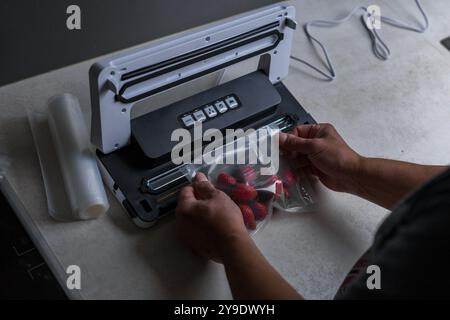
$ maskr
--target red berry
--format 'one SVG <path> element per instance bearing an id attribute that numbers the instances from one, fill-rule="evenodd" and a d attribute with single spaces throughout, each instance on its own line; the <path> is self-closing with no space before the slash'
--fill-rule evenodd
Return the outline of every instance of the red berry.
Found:
<path id="1" fill-rule="evenodd" d="M 239 181 L 245 183 L 249 183 L 249 184 L 253 183 L 257 176 L 257 173 L 255 169 L 251 166 L 242 166 L 244 167 L 240 167 L 238 170 L 237 176 Z"/>
<path id="2" fill-rule="evenodd" d="M 225 173 L 220 173 L 217 178 L 217 186 L 220 188 L 227 188 L 232 187 L 236 185 L 236 179 L 230 175 Z"/>
<path id="3" fill-rule="evenodd" d="M 283 183 L 286 188 L 289 188 L 295 184 L 297 180 L 297 178 L 294 172 L 289 170 L 287 170 L 283 175 Z"/>
<path id="4" fill-rule="evenodd" d="M 256 229 L 256 225 L 255 218 L 254 214 L 251 208 L 247 205 L 240 205 L 239 207 L 241 211 L 243 217 L 244 223 L 247 228 L 252 230 Z"/>
<path id="5" fill-rule="evenodd" d="M 262 203 L 258 202 L 257 202 L 252 206 L 254 214 L 256 220 L 262 220 L 267 216 L 268 212 L 267 206 Z"/>
<path id="6" fill-rule="evenodd" d="M 242 183 L 238 183 L 231 193 L 231 197 L 234 201 L 239 203 L 248 202 L 256 198 L 257 196 L 257 192 L 255 188 L 249 185 L 244 184 Z"/>

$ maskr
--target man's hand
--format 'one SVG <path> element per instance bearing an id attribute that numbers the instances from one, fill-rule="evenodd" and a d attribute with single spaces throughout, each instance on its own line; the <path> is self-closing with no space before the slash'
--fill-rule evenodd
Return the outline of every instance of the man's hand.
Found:
<path id="1" fill-rule="evenodd" d="M 284 155 L 294 160 L 298 167 L 303 169 L 310 170 L 312 174 L 316 175 L 325 186 L 335 191 L 346 192 L 355 192 L 357 187 L 355 177 L 360 169 L 361 161 L 362 157 L 349 147 L 331 124 L 318 124 L 314 125 L 305 125 L 296 127 L 290 134 L 280 133 L 280 147 Z"/>
<path id="2" fill-rule="evenodd" d="M 198 173 L 194 179 L 192 186 L 185 187 L 181 190 L 176 211 L 178 235 L 194 252 L 202 256 L 224 264 L 227 275 L 234 298 L 239 299 L 300 299 L 301 295 L 294 290 L 266 260 L 250 237 L 244 224 L 241 212 L 235 203 L 224 193 L 216 189 L 203 174 Z"/>
<path id="3" fill-rule="evenodd" d="M 217 262 L 222 262 L 226 250 L 228 246 L 237 241 L 246 241 L 249 236 L 247 231 L 239 208 L 225 193 L 215 188 L 201 172 L 195 176 L 193 184 L 182 189 L 179 194 L 178 205 L 176 209 L 177 225 L 177 230 L 179 238 L 191 248 L 194 253 Z"/>
<path id="4" fill-rule="evenodd" d="M 316 175 L 325 186 L 335 191 L 346 192 L 357 195 L 386 208 L 390 209 L 409 193 L 413 191 L 436 175 L 447 169 L 447 166 L 427 166 L 391 160 L 362 157 L 348 146 L 332 125 L 328 124 L 319 124 L 315 125 L 305 125 L 295 128 L 291 134 L 280 133 L 280 147 L 286 156 L 293 159 L 297 166 Z"/>

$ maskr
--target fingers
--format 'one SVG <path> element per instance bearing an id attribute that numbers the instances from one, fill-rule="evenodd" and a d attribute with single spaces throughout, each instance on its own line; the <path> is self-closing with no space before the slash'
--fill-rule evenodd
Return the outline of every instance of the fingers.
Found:
<path id="1" fill-rule="evenodd" d="M 327 123 L 320 123 L 322 124 L 300 125 L 298 126 L 293 129 L 291 133 L 292 134 L 299 137 L 304 138 L 317 138 L 321 137 L 323 133 L 328 133 L 334 130 L 334 128 L 331 124 Z"/>
<path id="2" fill-rule="evenodd" d="M 310 161 L 307 155 L 302 154 L 295 151 L 290 151 L 283 154 L 284 159 L 288 161 L 295 167 L 299 168 L 304 167 L 310 165 Z"/>
<path id="3" fill-rule="evenodd" d="M 325 123 L 323 124 L 300 125 L 293 129 L 291 133 L 280 133 L 279 143 L 281 148 L 287 151 L 292 152 L 294 151 L 301 154 L 307 155 L 319 152 L 320 150 L 321 139 L 325 133 L 332 131 L 335 128 L 330 124 Z"/>
<path id="4" fill-rule="evenodd" d="M 217 191 L 213 185 L 209 182 L 205 175 L 201 173 L 197 173 L 193 180 L 192 186 L 187 186 L 181 189 L 178 196 L 178 203 L 176 211 L 177 215 L 184 213 L 189 213 L 194 211 L 198 211 L 199 200 L 203 200 L 210 199 Z"/>
<path id="5" fill-rule="evenodd" d="M 296 158 L 296 162 L 297 168 L 303 168 L 308 167 L 311 163 L 307 156 L 301 155 Z"/>
<path id="6" fill-rule="evenodd" d="M 209 182 L 206 176 L 202 173 L 197 173 L 195 177 L 194 176 L 194 181 L 192 185 L 193 186 L 195 195 L 197 199 L 202 200 L 208 199 L 212 197 L 216 192 L 217 191 L 215 187 Z"/>
<path id="7" fill-rule="evenodd" d="M 314 138 L 315 136 L 315 132 L 316 134 L 319 129 L 320 125 L 319 125 L 313 124 L 315 125 L 301 125 L 294 128 L 291 133 L 299 137 L 304 138 Z"/>
<path id="8" fill-rule="evenodd" d="M 286 150 L 293 151 L 306 155 L 315 153 L 319 151 L 319 140 L 315 138 L 311 138 L 313 139 L 299 137 L 293 134 L 280 133 L 279 139 L 279 143 L 280 147 Z"/>
<path id="9" fill-rule="evenodd" d="M 194 190 L 192 186 L 186 186 L 180 190 L 178 197 L 178 201 L 176 210 L 176 214 L 179 215 L 179 214 L 192 211 L 191 209 L 192 209 L 195 204 L 197 200 L 194 194 Z"/>
<path id="10" fill-rule="evenodd" d="M 197 172 L 193 179 L 194 182 L 203 182 L 208 181 L 207 177 L 205 176 L 206 175 L 200 172 Z"/>
<path id="11" fill-rule="evenodd" d="M 187 186 L 183 188 L 182 188 L 179 193 L 178 200 L 180 202 L 191 202 L 197 200 L 195 199 L 194 190 L 192 186 Z"/>

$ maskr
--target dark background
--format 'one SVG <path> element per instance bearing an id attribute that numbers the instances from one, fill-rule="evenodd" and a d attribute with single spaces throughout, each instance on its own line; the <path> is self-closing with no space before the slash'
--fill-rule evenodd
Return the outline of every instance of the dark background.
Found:
<path id="1" fill-rule="evenodd" d="M 276 2 L 276 0 L 0 0 L 0 86 L 12 82 L 104 54 L 135 45 L 238 13 Z M 67 15 L 66 10 L 70 4 L 77 4 L 81 10 L 81 30 L 68 30 L 66 26 Z"/>

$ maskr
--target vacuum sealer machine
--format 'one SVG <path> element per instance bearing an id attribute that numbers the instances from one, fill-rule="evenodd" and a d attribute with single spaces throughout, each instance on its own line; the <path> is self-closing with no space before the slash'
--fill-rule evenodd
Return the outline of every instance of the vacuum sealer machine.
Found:
<path id="1" fill-rule="evenodd" d="M 97 150 L 98 163 L 105 183 L 138 226 L 149 227 L 162 217 L 173 211 L 176 205 L 177 190 L 190 182 L 179 166 L 172 163 L 170 156 L 176 142 L 171 141 L 171 133 L 178 128 L 193 130 L 193 124 L 201 120 L 204 130 L 214 127 L 223 131 L 228 128 L 257 129 L 270 124 L 286 131 L 299 124 L 315 123 L 311 117 L 281 82 L 288 75 L 292 38 L 296 27 L 294 7 L 284 3 L 265 7 L 212 24 L 159 40 L 96 62 L 89 71 L 92 108 L 91 139 Z M 131 119 L 131 110 L 136 104 L 189 81 L 228 67 L 241 61 L 255 57 L 259 59 L 258 70 L 135 118 Z"/>

